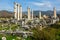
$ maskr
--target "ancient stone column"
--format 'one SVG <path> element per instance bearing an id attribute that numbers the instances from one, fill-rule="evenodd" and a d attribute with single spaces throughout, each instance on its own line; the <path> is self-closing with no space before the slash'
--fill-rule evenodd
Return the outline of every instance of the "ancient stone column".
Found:
<path id="1" fill-rule="evenodd" d="M 17 19 L 17 4 L 18 3 L 14 2 L 14 18 Z"/>
<path id="2" fill-rule="evenodd" d="M 39 13 L 39 19 L 41 19 L 41 10 Z"/>
<path id="3" fill-rule="evenodd" d="M 30 8 L 28 8 L 28 20 L 30 20 Z"/>
<path id="4" fill-rule="evenodd" d="M 22 18 L 22 6 L 20 4 L 20 21 Z"/>
<path id="5" fill-rule="evenodd" d="M 33 9 L 32 11 L 32 21 L 33 19 Z"/>
<path id="6" fill-rule="evenodd" d="M 18 3 L 18 19 L 16 20 L 20 20 L 19 16 L 20 12 L 19 11 L 19 7 L 20 7 Z"/>
<path id="7" fill-rule="evenodd" d="M 56 8 L 54 6 L 54 18 L 58 17 L 56 15 Z"/>

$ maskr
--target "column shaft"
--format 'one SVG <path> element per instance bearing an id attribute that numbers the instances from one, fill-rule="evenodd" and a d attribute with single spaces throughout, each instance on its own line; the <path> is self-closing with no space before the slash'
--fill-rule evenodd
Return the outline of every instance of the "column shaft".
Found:
<path id="1" fill-rule="evenodd" d="M 14 3 L 14 18 L 17 19 L 17 3 Z"/>
<path id="2" fill-rule="evenodd" d="M 28 20 L 30 20 L 30 8 L 28 8 Z"/>
<path id="3" fill-rule="evenodd" d="M 32 21 L 33 19 L 33 9 L 32 11 Z"/>
<path id="4" fill-rule="evenodd" d="M 18 20 L 20 20 L 19 15 L 19 3 L 18 6 Z"/>
<path id="5" fill-rule="evenodd" d="M 39 17 L 41 20 L 41 12 L 39 12 Z"/>
<path id="6" fill-rule="evenodd" d="M 54 8 L 54 18 L 56 18 L 56 8 Z"/>
<path id="7" fill-rule="evenodd" d="M 20 19 L 22 19 L 22 8 L 20 4 Z"/>

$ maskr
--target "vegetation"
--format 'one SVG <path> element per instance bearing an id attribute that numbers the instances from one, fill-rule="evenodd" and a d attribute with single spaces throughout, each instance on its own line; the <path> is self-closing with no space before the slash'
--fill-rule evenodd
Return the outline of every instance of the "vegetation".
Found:
<path id="1" fill-rule="evenodd" d="M 41 30 L 40 29 L 38 24 L 38 27 L 35 27 L 31 29 L 33 33 L 33 35 L 26 38 L 25 40 L 60 40 L 60 23 L 55 23 L 57 24 L 53 24 L 49 26 L 48 27 Z M 19 28 L 17 27 L 21 25 L 13 24 L 8 24 L 4 23 L 6 24 L 1 23 L 0 24 L 0 30 L 8 30 L 10 27 L 12 30 L 16 30 L 14 29 Z M 19 40 L 23 40 L 23 38 L 17 35 L 7 34 L 0 34 L 0 40 L 1 40 L 1 39 L 4 35 L 7 39 L 8 40 L 13 40 L 11 39 Z M 3 24 L 3 26 L 1 25 Z M 29 21 L 29 23 L 30 23 L 30 22 Z"/>
<path id="2" fill-rule="evenodd" d="M 0 23 L 0 30 L 9 30 L 10 29 L 15 30 L 21 25 L 15 24 L 10 24 L 4 23 Z"/>
<path id="3" fill-rule="evenodd" d="M 33 33 L 32 40 L 60 40 L 60 24 L 56 23 L 56 24 L 51 25 L 46 28 L 45 28 L 41 30 L 40 29 L 39 27 L 34 27 L 32 30 L 34 34 Z"/>
<path id="4" fill-rule="evenodd" d="M 16 35 L 8 34 L 0 34 L 0 40 L 2 40 L 2 37 L 6 37 L 7 40 L 12 40 L 13 39 L 18 40 L 22 40 L 22 37 Z"/>

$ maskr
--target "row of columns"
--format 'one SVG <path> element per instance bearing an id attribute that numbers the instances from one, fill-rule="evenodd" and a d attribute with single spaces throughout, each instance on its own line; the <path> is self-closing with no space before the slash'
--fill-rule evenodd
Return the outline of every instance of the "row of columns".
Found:
<path id="1" fill-rule="evenodd" d="M 31 15 L 31 13 L 30 13 L 30 8 L 28 8 L 28 20 L 31 20 L 32 19 L 33 20 L 33 10 L 32 10 L 32 15 Z M 41 19 L 41 11 L 39 12 L 39 19 Z M 32 16 L 32 17 L 31 17 Z"/>
<path id="2" fill-rule="evenodd" d="M 18 20 L 22 19 L 22 6 L 20 4 L 16 3 L 14 3 L 14 18 Z"/>
<path id="3" fill-rule="evenodd" d="M 57 18 L 56 9 L 54 6 L 53 13 L 54 11 L 53 15 L 55 19 Z M 30 11 L 30 8 L 28 8 L 28 17 L 29 21 L 31 17 Z M 41 12 L 40 10 L 39 15 L 39 19 L 42 19 Z M 33 19 L 33 9 L 32 11 L 32 21 Z"/>
<path id="4" fill-rule="evenodd" d="M 14 5 L 14 18 L 18 20 L 22 20 L 22 6 L 19 4 L 15 2 Z M 28 9 L 28 20 L 32 20 L 31 19 L 33 20 L 33 9 L 32 12 L 32 18 L 31 15 L 30 8 L 28 7 L 27 11 Z M 39 15 L 39 18 L 41 18 L 41 15 Z M 42 12 L 38 13 L 41 14 L 41 13 Z"/>
<path id="5" fill-rule="evenodd" d="M 15 16 L 14 14 L 15 19 L 20 20 L 22 19 L 22 6 L 20 4 L 16 3 L 14 3 L 14 10 Z M 31 18 L 30 8 L 28 8 L 28 20 L 32 20 L 31 19 L 33 20 L 33 9 L 32 12 L 32 16 Z M 56 15 L 56 8 L 54 6 L 54 16 L 53 14 L 54 18 L 58 17 Z M 41 20 L 41 12 L 39 12 L 39 17 Z"/>
<path id="6" fill-rule="evenodd" d="M 21 20 L 22 18 L 22 6 L 20 4 L 16 3 L 14 3 L 14 18 L 18 20 Z M 32 20 L 31 19 L 33 20 L 33 9 L 32 12 L 32 16 L 31 18 L 30 8 L 28 8 L 28 20 Z M 54 6 L 54 18 L 56 18 L 56 8 Z M 41 10 L 39 13 L 39 17 L 41 20 Z"/>

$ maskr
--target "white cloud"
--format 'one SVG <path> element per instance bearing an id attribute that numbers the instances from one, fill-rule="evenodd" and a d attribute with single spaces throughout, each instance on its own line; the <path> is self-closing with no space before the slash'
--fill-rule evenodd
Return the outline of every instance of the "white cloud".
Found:
<path id="1" fill-rule="evenodd" d="M 43 6 L 45 4 L 43 3 L 39 3 L 35 2 L 31 4 L 33 4 L 39 6 Z"/>
<path id="2" fill-rule="evenodd" d="M 52 6 L 50 2 L 32 2 L 30 3 L 37 6 L 41 6 L 50 7 Z"/>

